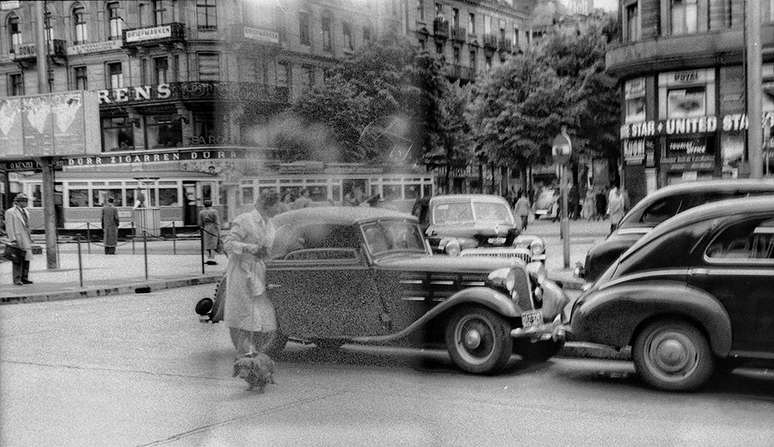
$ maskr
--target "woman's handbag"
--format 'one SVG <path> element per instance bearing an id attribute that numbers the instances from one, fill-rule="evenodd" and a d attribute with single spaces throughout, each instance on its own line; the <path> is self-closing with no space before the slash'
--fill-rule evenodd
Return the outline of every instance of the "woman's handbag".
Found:
<path id="1" fill-rule="evenodd" d="M 3 257 L 12 262 L 16 263 L 20 262 L 25 259 L 26 254 L 24 250 L 14 245 L 6 243 L 4 250 Z"/>

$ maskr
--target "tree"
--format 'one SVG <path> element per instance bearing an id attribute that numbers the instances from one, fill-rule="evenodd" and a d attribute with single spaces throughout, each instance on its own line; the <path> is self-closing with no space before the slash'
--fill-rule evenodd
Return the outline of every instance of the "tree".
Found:
<path id="1" fill-rule="evenodd" d="M 470 126 L 474 131 L 473 139 L 476 144 L 477 155 L 499 166 L 518 166 L 522 173 L 523 189 L 527 189 L 526 178 L 527 168 L 545 159 L 549 149 L 550 140 L 560 128 L 563 108 L 563 80 L 557 77 L 554 71 L 542 63 L 532 52 L 528 51 L 524 54 L 512 57 L 503 65 L 494 69 L 488 77 L 479 80 L 473 88 L 472 99 L 466 114 Z"/>
<path id="2" fill-rule="evenodd" d="M 427 156 L 426 161 L 446 166 L 444 185 L 449 188 L 451 168 L 456 165 L 465 163 L 473 154 L 471 150 L 472 142 L 470 135 L 470 127 L 465 116 L 465 111 L 468 104 L 471 91 L 470 86 L 463 86 L 459 83 L 451 83 L 446 79 L 442 85 L 444 92 L 441 96 L 438 105 L 437 131 L 434 135 L 432 146 L 438 149 Z M 432 161 L 429 159 L 432 154 Z"/>

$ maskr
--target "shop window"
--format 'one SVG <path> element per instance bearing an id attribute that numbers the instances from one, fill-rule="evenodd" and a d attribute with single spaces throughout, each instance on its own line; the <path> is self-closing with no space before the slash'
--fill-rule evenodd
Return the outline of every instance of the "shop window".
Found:
<path id="1" fill-rule="evenodd" d="M 694 33 L 697 31 L 698 13 L 697 0 L 671 0 L 671 30 L 674 35 Z"/>
<path id="2" fill-rule="evenodd" d="M 68 192 L 69 194 L 69 207 L 89 207 L 89 190 L 84 188 L 85 189 L 74 189 L 70 188 Z"/>
<path id="3" fill-rule="evenodd" d="M 307 12 L 301 11 L 303 12 L 299 12 L 299 29 L 300 43 L 304 45 L 311 45 L 310 32 L 310 14 Z"/>
<path id="4" fill-rule="evenodd" d="M 74 67 L 74 76 L 75 84 L 74 86 L 76 90 L 88 90 L 87 66 L 83 66 L 79 67 Z"/>
<path id="5" fill-rule="evenodd" d="M 152 5 L 154 21 L 153 25 L 161 25 L 166 23 L 166 17 L 165 19 L 166 11 L 164 4 L 164 0 L 152 0 Z"/>
<path id="6" fill-rule="evenodd" d="M 209 53 L 201 52 L 197 53 L 199 77 L 199 81 L 218 81 L 220 78 L 220 62 L 219 53 Z"/>
<path id="7" fill-rule="evenodd" d="M 145 117 L 145 125 L 148 147 L 151 149 L 177 147 L 182 146 L 182 132 L 181 119 L 176 115 L 157 115 L 155 116 L 149 116 Z"/>
<path id="8" fill-rule="evenodd" d="M 217 29 L 217 20 L 215 0 L 196 0 L 197 22 L 197 29 L 201 31 L 209 31 Z"/>
<path id="9" fill-rule="evenodd" d="M 467 30 L 467 34 L 475 34 L 476 32 L 475 19 L 475 14 L 473 13 L 469 13 L 468 16 Z"/>
<path id="10" fill-rule="evenodd" d="M 88 41 L 88 28 L 85 13 L 85 8 L 79 3 L 75 3 L 72 8 L 72 18 L 74 42 L 72 42 L 76 45 L 84 43 Z"/>
<path id="11" fill-rule="evenodd" d="M 20 73 L 16 74 L 10 74 L 8 82 L 9 92 L 9 96 L 20 96 L 24 95 L 24 88 L 23 75 Z"/>
<path id="12" fill-rule="evenodd" d="M 123 80 L 122 65 L 119 61 L 118 63 L 111 63 L 107 64 L 108 70 L 108 81 L 107 83 L 110 89 L 117 89 L 123 87 Z"/>
<path id="13" fill-rule="evenodd" d="M 640 39 L 640 23 L 638 9 L 638 5 L 639 4 L 636 3 L 626 6 L 626 40 L 630 42 L 636 41 Z"/>
<path id="14" fill-rule="evenodd" d="M 178 195 L 178 191 L 177 187 L 159 187 L 158 191 L 159 197 L 159 206 L 180 206 Z"/>
<path id="15" fill-rule="evenodd" d="M 154 83 L 158 85 L 159 84 L 168 82 L 168 57 L 160 57 L 158 58 L 154 58 Z"/>
<path id="16" fill-rule="evenodd" d="M 15 53 L 15 49 L 22 44 L 22 36 L 19 18 L 14 13 L 10 13 L 7 19 L 7 28 L 9 36 L 10 47 L 9 52 L 11 53 Z"/>
<path id="17" fill-rule="evenodd" d="M 117 40 L 122 39 L 122 32 L 123 20 L 120 15 L 118 2 L 112 2 L 107 4 L 107 8 L 109 25 L 109 40 Z"/>
<path id="18" fill-rule="evenodd" d="M 706 115 L 706 86 L 698 86 L 696 87 L 670 89 L 667 93 L 667 118 L 679 118 L 698 117 Z"/>
<path id="19" fill-rule="evenodd" d="M 348 23 L 342 23 L 342 29 L 344 40 L 345 50 L 354 51 L 354 45 L 353 41 L 351 25 Z"/>
<path id="20" fill-rule="evenodd" d="M 134 148 L 134 133 L 133 124 L 127 117 L 115 117 L 113 118 L 106 118 L 102 119 L 102 133 L 103 151 L 130 150 Z"/>
<path id="21" fill-rule="evenodd" d="M 331 18 L 328 16 L 324 16 L 322 19 L 322 38 L 323 50 L 328 51 L 332 51 L 331 21 Z"/>

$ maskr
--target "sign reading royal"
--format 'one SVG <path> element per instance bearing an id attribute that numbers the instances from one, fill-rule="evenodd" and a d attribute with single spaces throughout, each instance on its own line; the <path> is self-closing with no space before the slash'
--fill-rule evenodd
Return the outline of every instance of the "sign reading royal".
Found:
<path id="1" fill-rule="evenodd" d="M 714 116 L 701 116 L 703 117 L 685 118 L 679 118 L 656 121 L 653 120 L 649 121 L 629 123 L 622 125 L 620 129 L 620 137 L 623 139 L 648 137 L 664 135 L 679 135 L 701 133 L 711 133 L 717 131 L 718 119 Z"/>
<path id="2" fill-rule="evenodd" d="M 97 90 L 98 99 L 100 104 L 122 103 L 126 102 L 159 99 L 166 99 L 170 98 L 172 92 L 169 84 L 163 83 L 156 86 L 144 86 L 126 87 L 114 89 L 109 89 Z"/>
<path id="3" fill-rule="evenodd" d="M 162 25 L 160 26 L 128 30 L 126 32 L 125 41 L 128 43 L 140 42 L 145 41 L 172 38 L 172 25 Z"/>

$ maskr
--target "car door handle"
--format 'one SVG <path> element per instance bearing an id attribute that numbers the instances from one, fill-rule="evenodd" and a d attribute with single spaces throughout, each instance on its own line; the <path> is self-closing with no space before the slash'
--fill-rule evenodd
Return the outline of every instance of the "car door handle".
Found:
<path id="1" fill-rule="evenodd" d="M 277 284 L 268 284 L 267 287 L 267 289 L 277 289 L 282 287 L 281 285 Z"/>

